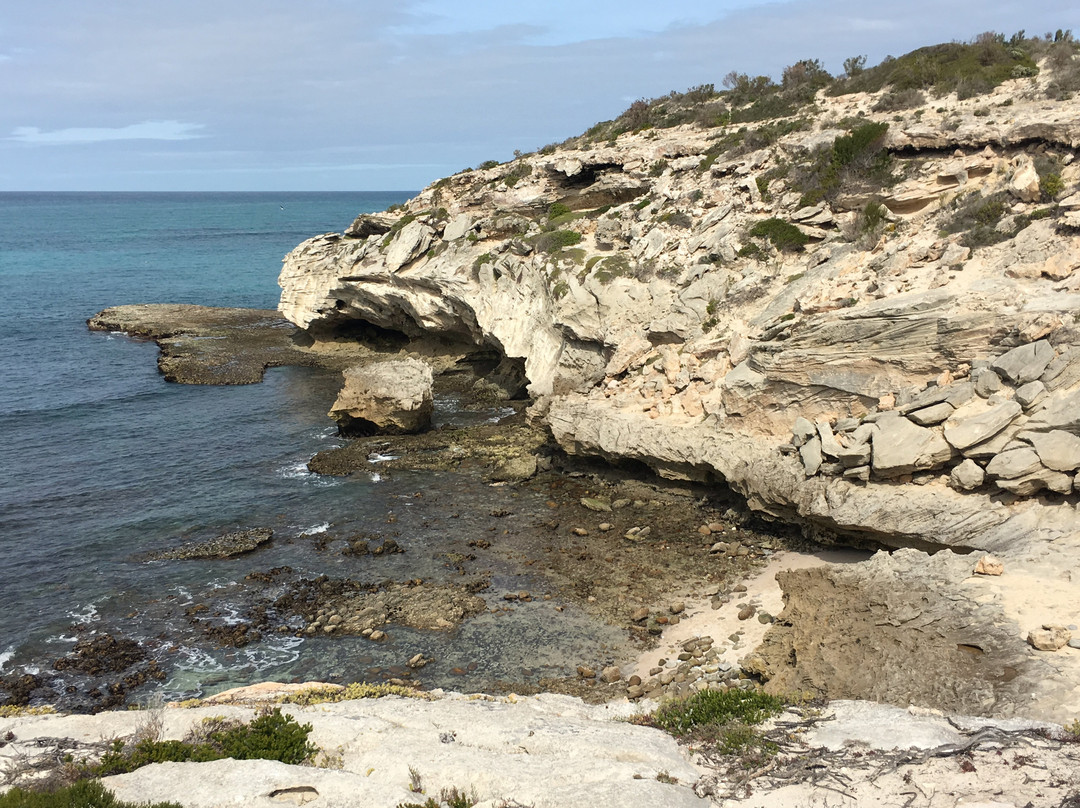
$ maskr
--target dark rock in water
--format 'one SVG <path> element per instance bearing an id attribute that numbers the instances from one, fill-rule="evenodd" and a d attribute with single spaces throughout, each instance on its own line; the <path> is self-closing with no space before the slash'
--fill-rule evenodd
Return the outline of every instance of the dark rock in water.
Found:
<path id="1" fill-rule="evenodd" d="M 96 676 L 104 674 L 121 672 L 145 660 L 147 655 L 144 649 L 135 641 L 125 638 L 115 638 L 107 633 L 77 643 L 69 656 L 56 660 L 53 667 L 57 670 L 72 670 Z"/>
<path id="2" fill-rule="evenodd" d="M 0 681 L 0 686 L 7 694 L 7 698 L 0 702 L 3 706 L 15 706 L 20 707 L 29 705 L 34 697 L 36 691 L 47 690 L 47 683 L 40 676 L 28 674 Z"/>
<path id="3" fill-rule="evenodd" d="M 223 559 L 250 552 L 271 539 L 274 531 L 269 528 L 257 528 L 225 534 L 205 542 L 187 544 L 172 550 L 161 551 L 150 554 L 149 560 Z"/>

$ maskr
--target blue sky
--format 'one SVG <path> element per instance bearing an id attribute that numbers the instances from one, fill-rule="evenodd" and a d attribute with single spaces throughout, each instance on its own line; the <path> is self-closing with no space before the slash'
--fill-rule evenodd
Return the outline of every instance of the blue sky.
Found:
<path id="1" fill-rule="evenodd" d="M 847 56 L 866 54 L 870 63 L 928 44 L 972 37 L 985 30 L 1038 34 L 1061 27 L 1080 31 L 1080 11 L 1074 1 L 924 0 L 875 5 L 862 0 L 800 0 L 764 3 L 750 0 L 580 0 L 443 2 L 439 0 L 184 0 L 8 0 L 0 6 L 0 190 L 413 190 L 466 166 L 559 141 L 615 116 L 635 99 L 720 80 L 731 70 L 777 77 L 784 66 L 803 58 L 819 58 L 835 73 Z"/>

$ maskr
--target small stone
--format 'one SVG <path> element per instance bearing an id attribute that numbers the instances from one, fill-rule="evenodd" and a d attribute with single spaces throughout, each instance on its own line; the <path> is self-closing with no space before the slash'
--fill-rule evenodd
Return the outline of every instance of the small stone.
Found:
<path id="1" fill-rule="evenodd" d="M 605 522 L 598 525 L 598 529 L 602 532 L 607 532 L 613 529 L 614 526 L 610 523 Z"/>
<path id="2" fill-rule="evenodd" d="M 361 635 L 365 637 L 370 637 L 374 630 L 370 628 L 365 628 L 367 629 L 362 630 Z"/>
<path id="3" fill-rule="evenodd" d="M 604 667 L 600 677 L 603 682 L 611 684 L 619 681 L 622 677 L 620 669 L 616 666 Z"/>
<path id="4" fill-rule="evenodd" d="M 679 661 L 688 661 L 694 658 L 692 654 L 684 651 L 680 653 L 677 657 Z"/>
<path id="5" fill-rule="evenodd" d="M 973 490 L 981 486 L 985 479 L 985 471 L 973 460 L 968 458 L 953 468 L 950 474 L 950 485 L 954 488 L 967 491 Z"/>
<path id="6" fill-rule="evenodd" d="M 711 532 L 722 532 L 726 529 L 723 524 L 716 522 L 709 522 L 708 526 Z"/>
<path id="7" fill-rule="evenodd" d="M 975 392 L 981 398 L 987 398 L 991 395 L 1001 390 L 1002 386 L 1001 377 L 995 372 L 989 368 L 983 368 L 972 372 L 972 376 L 975 383 Z"/>
<path id="8" fill-rule="evenodd" d="M 586 679 L 592 679 L 596 677 L 596 673 L 595 670 L 587 666 L 577 666 L 577 672 L 580 677 Z"/>
<path id="9" fill-rule="evenodd" d="M 740 609 L 737 616 L 740 621 L 746 621 L 754 615 L 756 610 L 753 605 L 748 605 Z"/>
<path id="10" fill-rule="evenodd" d="M 422 653 L 417 653 L 407 663 L 408 667 L 416 669 L 424 667 L 430 660 L 426 659 Z"/>
<path id="11" fill-rule="evenodd" d="M 634 686 L 641 685 L 642 683 L 641 677 L 637 675 L 633 675 L 627 680 L 627 684 L 632 687 Z"/>
<path id="12" fill-rule="evenodd" d="M 630 685 L 627 689 L 627 697 L 632 700 L 641 698 L 645 693 L 645 688 L 640 685 Z"/>
<path id="13" fill-rule="evenodd" d="M 588 536 L 589 534 L 587 529 L 580 527 L 574 527 L 571 531 L 574 535 L 581 536 Z"/>
<path id="14" fill-rule="evenodd" d="M 676 615 L 680 614 L 685 611 L 685 603 L 681 602 L 677 602 L 670 605 L 669 610 L 671 614 Z"/>
<path id="15" fill-rule="evenodd" d="M 715 542 L 710 548 L 709 552 L 712 554 L 722 554 L 727 552 L 728 548 L 728 542 Z"/>
<path id="16" fill-rule="evenodd" d="M 507 601 L 515 601 L 518 597 L 517 593 L 510 592 L 503 595 L 503 599 Z"/>
<path id="17" fill-rule="evenodd" d="M 1080 649 L 1080 639 L 1070 639 L 1067 645 L 1071 648 L 1076 649 Z"/>
<path id="18" fill-rule="evenodd" d="M 369 639 L 376 641 L 382 641 L 387 637 L 386 633 L 380 630 L 373 630 L 369 636 Z"/>
<path id="19" fill-rule="evenodd" d="M 773 623 L 775 619 L 772 615 L 766 612 L 760 612 L 757 616 L 758 621 L 763 624 L 767 625 Z"/>
<path id="20" fill-rule="evenodd" d="M 987 554 L 983 556 L 977 563 L 974 572 L 980 575 L 999 576 L 1003 574 L 1004 568 L 1003 562 L 995 556 Z"/>
<path id="21" fill-rule="evenodd" d="M 595 498 L 587 498 L 587 497 L 580 500 L 581 505 L 592 511 L 601 512 L 611 512 L 612 506 L 609 502 Z"/>
<path id="22" fill-rule="evenodd" d="M 744 583 L 740 583 L 733 587 L 733 592 L 738 593 L 742 593 L 747 591 L 747 587 Z"/>
<path id="23" fill-rule="evenodd" d="M 1041 402 L 1047 396 L 1047 391 L 1045 385 L 1040 381 L 1036 380 L 1023 385 L 1015 391 L 1014 398 L 1026 410 Z"/>
<path id="24" fill-rule="evenodd" d="M 640 622 L 647 619 L 649 615 L 649 609 L 646 607 L 641 607 L 631 612 L 631 620 L 635 622 Z"/>
<path id="25" fill-rule="evenodd" d="M 1045 651 L 1057 651 L 1066 646 L 1072 638 L 1068 629 L 1059 625 L 1043 625 L 1041 629 L 1034 630 L 1029 633 L 1027 640 L 1029 644 L 1038 650 Z"/>

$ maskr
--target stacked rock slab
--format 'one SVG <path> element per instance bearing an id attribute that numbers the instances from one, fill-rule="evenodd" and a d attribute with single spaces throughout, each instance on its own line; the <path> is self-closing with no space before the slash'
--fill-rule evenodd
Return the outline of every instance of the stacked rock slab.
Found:
<path id="1" fill-rule="evenodd" d="M 907 402 L 889 410 L 870 413 L 860 421 L 839 418 L 835 427 L 825 420 L 814 424 L 799 416 L 792 429 L 791 447 L 797 448 L 807 477 L 829 473 L 857 480 L 906 478 L 917 472 L 949 472 L 949 484 L 958 490 L 973 491 L 991 481 L 996 487 L 1019 496 L 1031 496 L 1045 490 L 1065 495 L 1080 491 L 1080 391 L 1056 383 L 1075 356 L 1074 348 L 1063 346 L 1056 350 L 1047 340 L 1040 340 L 1010 349 L 992 361 L 972 362 L 971 379 L 931 386 L 914 394 L 905 390 L 900 396 Z"/>

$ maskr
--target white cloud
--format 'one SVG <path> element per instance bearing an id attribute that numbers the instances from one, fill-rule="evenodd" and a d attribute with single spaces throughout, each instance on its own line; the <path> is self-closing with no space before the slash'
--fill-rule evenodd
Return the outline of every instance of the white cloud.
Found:
<path id="1" fill-rule="evenodd" d="M 89 127 L 60 129 L 51 131 L 43 131 L 36 127 L 17 127 L 7 139 L 26 143 L 52 145 L 82 144 L 132 140 L 160 140 L 169 141 L 186 140 L 204 136 L 198 132 L 204 128 L 204 124 L 193 124 L 168 120 L 166 121 L 148 121 L 117 128 Z"/>

